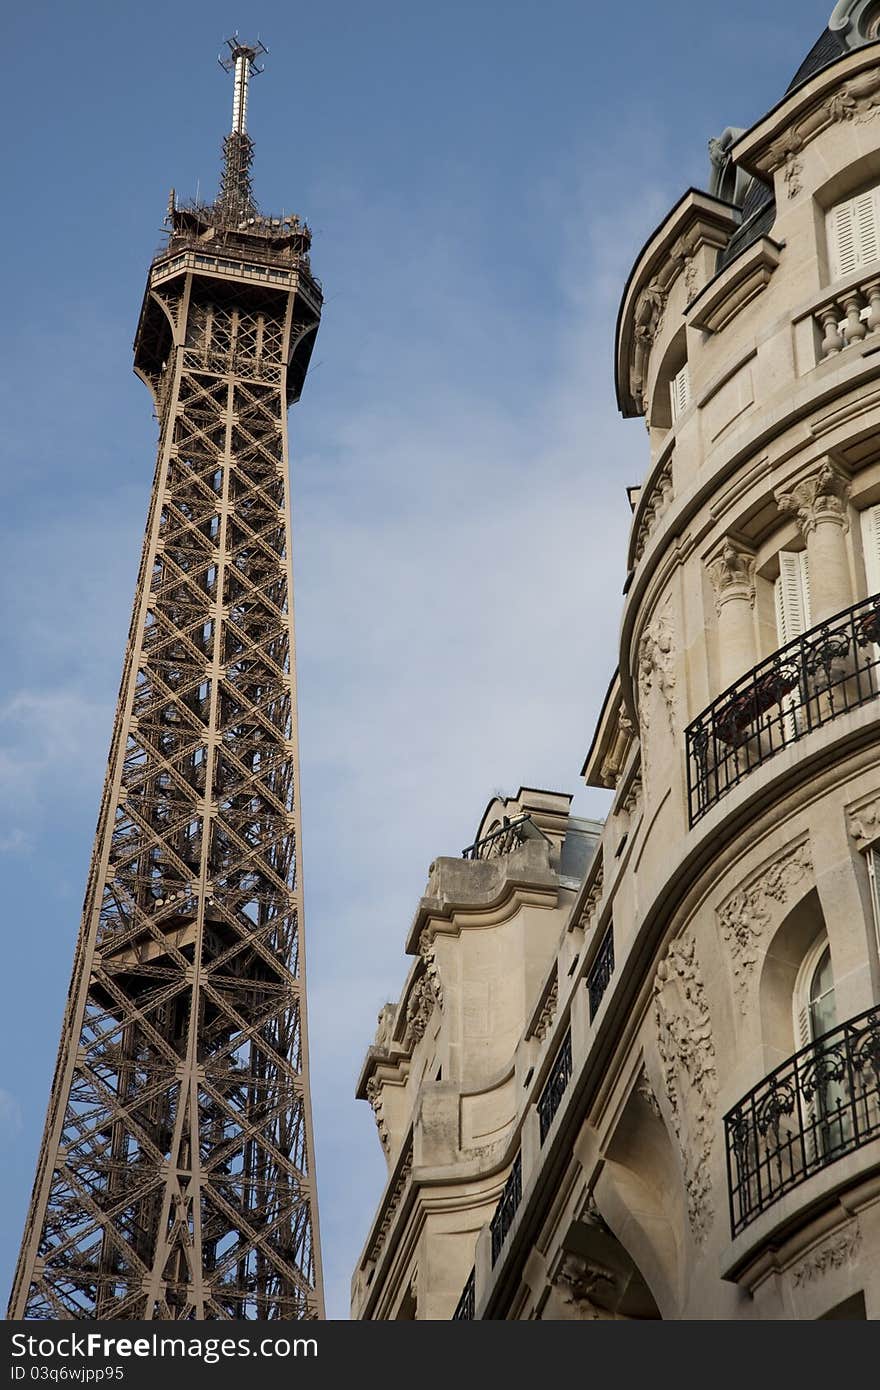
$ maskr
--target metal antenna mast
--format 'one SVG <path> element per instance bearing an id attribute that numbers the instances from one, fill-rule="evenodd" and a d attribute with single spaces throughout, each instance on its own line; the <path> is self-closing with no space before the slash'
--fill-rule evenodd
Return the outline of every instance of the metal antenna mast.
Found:
<path id="1" fill-rule="evenodd" d="M 214 206 L 168 204 L 169 241 L 151 265 L 135 341 L 135 369 L 152 393 L 159 424 L 158 456 L 109 760 L 48 1113 L 9 1308 L 9 1317 L 43 1319 L 292 1319 L 323 1316 L 306 1023 L 287 413 L 303 388 L 323 298 L 309 265 L 310 232 L 297 218 L 258 217 L 250 194 L 246 88 L 262 46 L 229 42 L 236 91 L 220 196 Z"/>
<path id="2" fill-rule="evenodd" d="M 268 49 L 258 40 L 255 45 L 240 43 L 237 33 L 225 41 L 230 53 L 225 57 L 221 54 L 218 60 L 225 71 L 234 73 L 234 84 L 231 131 L 224 139 L 220 201 L 229 220 L 244 217 L 255 210 L 251 184 L 251 166 L 253 151 L 253 143 L 247 133 L 247 112 L 249 79 L 265 70 L 256 61 L 259 55 L 268 53 Z"/>

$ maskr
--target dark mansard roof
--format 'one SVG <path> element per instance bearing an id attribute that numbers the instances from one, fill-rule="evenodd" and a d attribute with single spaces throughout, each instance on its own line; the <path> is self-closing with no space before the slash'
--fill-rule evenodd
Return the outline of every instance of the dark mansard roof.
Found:
<path id="1" fill-rule="evenodd" d="M 826 29 L 813 46 L 795 73 L 786 91 L 790 92 L 828 65 L 832 63 L 849 51 L 849 47 L 840 33 Z"/>
<path id="2" fill-rule="evenodd" d="M 770 232 L 775 221 L 776 205 L 772 187 L 753 177 L 748 186 L 742 203 L 743 221 L 719 256 L 718 265 L 719 270 L 731 263 L 746 248 Z M 826 28 L 799 66 L 786 90 L 786 96 L 824 68 L 834 63 L 865 40 L 856 32 L 851 37 L 842 30 Z"/>

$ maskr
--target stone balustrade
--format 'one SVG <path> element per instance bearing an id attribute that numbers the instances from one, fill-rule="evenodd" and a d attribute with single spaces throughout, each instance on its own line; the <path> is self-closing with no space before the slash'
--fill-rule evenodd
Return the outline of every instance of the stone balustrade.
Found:
<path id="1" fill-rule="evenodd" d="M 820 356 L 823 360 L 866 338 L 880 326 L 880 274 L 875 269 L 874 274 L 831 296 L 815 310 L 813 316 L 822 334 Z"/>

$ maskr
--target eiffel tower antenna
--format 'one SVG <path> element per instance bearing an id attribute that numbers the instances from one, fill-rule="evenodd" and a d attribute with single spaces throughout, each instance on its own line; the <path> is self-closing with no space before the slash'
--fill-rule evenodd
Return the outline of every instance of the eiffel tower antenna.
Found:
<path id="1" fill-rule="evenodd" d="M 268 54 L 268 49 L 258 40 L 253 44 L 246 44 L 240 41 L 237 33 L 225 41 L 229 53 L 225 56 L 221 53 L 218 60 L 225 71 L 234 73 L 234 79 L 231 128 L 223 143 L 223 166 L 221 176 L 220 203 L 228 220 L 234 221 L 255 210 L 250 176 L 254 144 L 247 133 L 248 92 L 250 79 L 264 71 L 264 67 L 257 62 L 259 55 Z"/>

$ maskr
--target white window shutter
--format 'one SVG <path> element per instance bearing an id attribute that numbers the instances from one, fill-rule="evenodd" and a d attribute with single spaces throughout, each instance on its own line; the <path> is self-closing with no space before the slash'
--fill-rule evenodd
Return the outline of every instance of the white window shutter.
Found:
<path id="1" fill-rule="evenodd" d="M 868 596 L 880 594 L 880 505 L 864 509 L 860 514 L 862 533 L 862 541 Z"/>
<path id="2" fill-rule="evenodd" d="M 880 886 L 877 879 L 880 878 L 880 851 L 876 845 L 872 845 L 867 852 L 867 858 L 870 884 L 876 943 L 880 955 Z"/>
<path id="3" fill-rule="evenodd" d="M 877 260 L 880 253 L 880 243 L 878 237 L 876 190 L 872 189 L 854 199 L 859 258 L 858 265 L 866 265 Z"/>
<path id="4" fill-rule="evenodd" d="M 780 573 L 775 585 L 775 599 L 778 636 L 781 647 L 802 634 L 810 625 L 809 581 L 806 552 L 779 551 Z"/>
<path id="5" fill-rule="evenodd" d="M 811 1032 L 808 1007 L 798 1000 L 796 1023 L 797 1032 L 796 1043 L 796 1049 L 799 1050 L 807 1046 L 811 1040 Z"/>
<path id="6" fill-rule="evenodd" d="M 827 213 L 826 224 L 832 279 L 836 280 L 852 273 L 860 267 L 880 259 L 880 185 L 836 205 Z"/>
<path id="7" fill-rule="evenodd" d="M 809 629 L 813 622 L 812 617 L 811 594 L 808 559 L 806 550 L 798 552 L 801 583 L 801 590 L 805 629 Z"/>
<path id="8" fill-rule="evenodd" d="M 830 254 L 832 279 L 836 280 L 854 271 L 858 264 L 857 246 L 853 202 L 849 200 L 834 207 L 829 213 L 827 219 L 828 241 Z"/>
<path id="9" fill-rule="evenodd" d="M 688 363 L 685 363 L 672 379 L 670 387 L 673 420 L 677 419 L 686 409 L 690 400 L 690 389 Z"/>

